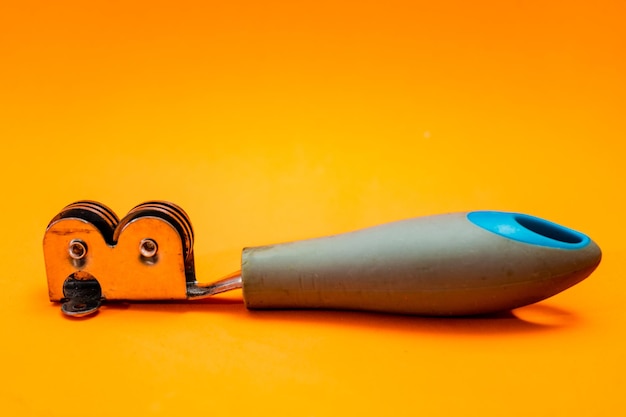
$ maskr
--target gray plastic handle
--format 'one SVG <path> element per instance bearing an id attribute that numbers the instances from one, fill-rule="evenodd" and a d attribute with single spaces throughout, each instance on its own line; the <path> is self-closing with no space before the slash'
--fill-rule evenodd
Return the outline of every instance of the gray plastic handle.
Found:
<path id="1" fill-rule="evenodd" d="M 481 314 L 511 309 L 536 302 L 558 293 L 586 278 L 600 262 L 601 254 L 599 247 L 592 241 L 569 249 L 556 230 L 524 229 L 542 239 L 551 239 L 562 247 L 523 242 L 485 229 L 468 220 L 468 212 L 404 220 L 345 234 L 282 244 L 244 249 L 242 256 L 243 295 L 246 306 L 251 309 L 316 308 L 361 310 L 439 316 Z M 561 227 L 550 222 L 552 228 Z"/>

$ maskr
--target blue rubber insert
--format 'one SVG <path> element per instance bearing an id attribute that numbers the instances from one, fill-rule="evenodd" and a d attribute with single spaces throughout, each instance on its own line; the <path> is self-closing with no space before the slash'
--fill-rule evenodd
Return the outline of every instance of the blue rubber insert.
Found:
<path id="1" fill-rule="evenodd" d="M 540 218 L 524 214 L 493 211 L 475 211 L 467 214 L 468 220 L 474 224 L 484 229 L 504 237 L 521 242 L 541 246 L 565 249 L 578 249 L 587 246 L 591 241 L 589 237 L 579 232 Z"/>

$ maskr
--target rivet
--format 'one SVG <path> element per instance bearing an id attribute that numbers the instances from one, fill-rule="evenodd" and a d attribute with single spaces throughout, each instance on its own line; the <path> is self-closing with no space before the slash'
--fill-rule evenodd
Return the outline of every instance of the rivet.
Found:
<path id="1" fill-rule="evenodd" d="M 155 240 L 148 238 L 146 238 L 141 240 L 139 247 L 140 253 L 142 257 L 147 258 L 154 258 L 156 255 L 158 250 L 158 246 Z"/>
<path id="2" fill-rule="evenodd" d="M 68 249 L 68 253 L 70 257 L 75 260 L 81 260 L 86 256 L 87 252 L 87 246 L 85 242 L 79 239 L 75 239 L 70 242 Z"/>

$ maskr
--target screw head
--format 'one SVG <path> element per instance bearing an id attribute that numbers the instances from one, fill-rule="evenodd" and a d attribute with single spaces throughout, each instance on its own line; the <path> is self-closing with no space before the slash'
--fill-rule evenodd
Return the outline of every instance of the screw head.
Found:
<path id="1" fill-rule="evenodd" d="M 73 239 L 69 244 L 68 249 L 68 253 L 70 257 L 74 260 L 81 260 L 86 256 L 87 252 L 87 246 L 85 242 L 79 239 Z"/>
<path id="2" fill-rule="evenodd" d="M 154 258 L 158 251 L 158 246 L 155 240 L 148 238 L 146 238 L 141 240 L 139 247 L 140 253 L 142 257 L 147 258 Z"/>

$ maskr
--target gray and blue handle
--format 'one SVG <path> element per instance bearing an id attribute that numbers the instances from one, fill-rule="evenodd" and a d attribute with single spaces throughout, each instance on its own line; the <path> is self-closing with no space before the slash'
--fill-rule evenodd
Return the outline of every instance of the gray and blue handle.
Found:
<path id="1" fill-rule="evenodd" d="M 601 249 L 586 235 L 546 220 L 524 214 L 489 211 L 475 211 L 418 218 L 396 222 L 339 235 L 262 247 L 245 248 L 242 255 L 242 282 L 245 305 L 250 309 L 315 308 L 360 310 L 434 316 L 454 316 L 483 314 L 512 309 L 540 301 L 556 294 L 581 281 L 594 271 L 601 259 Z"/>

